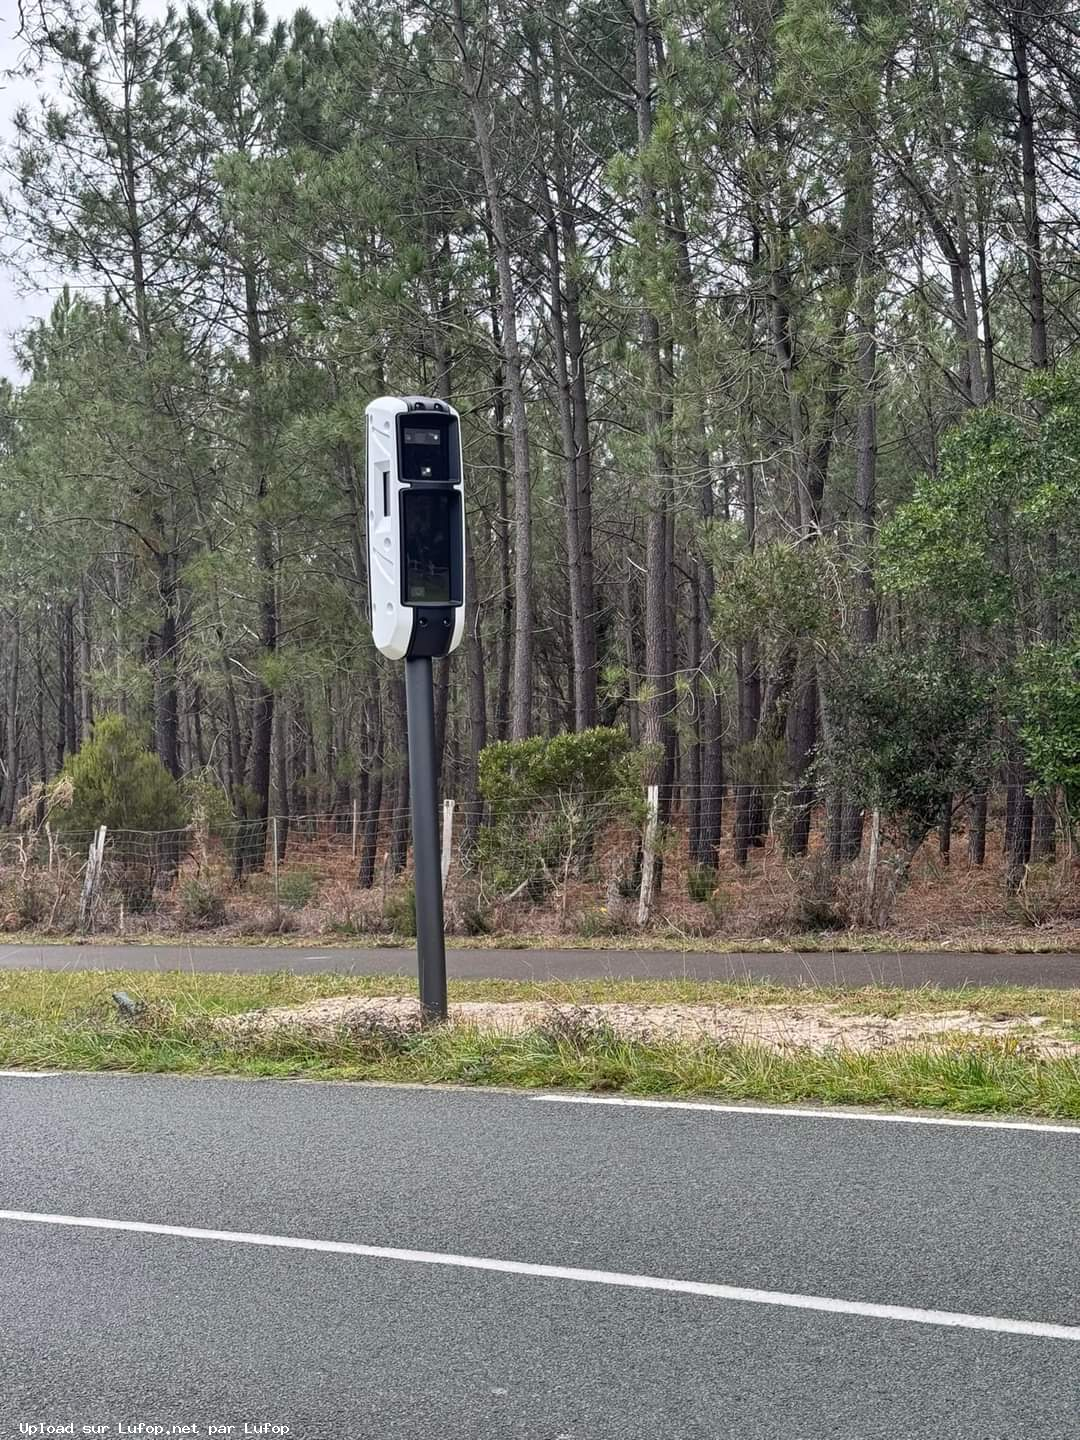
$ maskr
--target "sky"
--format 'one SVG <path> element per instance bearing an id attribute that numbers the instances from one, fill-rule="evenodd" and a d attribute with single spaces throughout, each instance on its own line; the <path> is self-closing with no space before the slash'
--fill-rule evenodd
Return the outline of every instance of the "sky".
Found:
<path id="1" fill-rule="evenodd" d="M 22 378 L 13 352 L 11 336 L 33 319 L 48 313 L 65 276 L 39 274 L 28 275 L 0 264 L 0 374 L 16 381 Z M 35 87 L 7 73 L 18 66 L 25 53 L 24 43 L 19 37 L 18 0 L 0 0 L 0 151 L 9 144 L 14 134 L 13 118 L 18 108 L 33 101 Z M 291 15 L 302 0 L 263 0 L 271 20 Z M 329 18 L 338 11 L 338 0 L 303 0 L 305 7 L 316 16 Z M 166 7 L 160 0 L 143 0 L 147 13 L 162 12 Z M 8 247 L 0 245 L 0 253 Z"/>

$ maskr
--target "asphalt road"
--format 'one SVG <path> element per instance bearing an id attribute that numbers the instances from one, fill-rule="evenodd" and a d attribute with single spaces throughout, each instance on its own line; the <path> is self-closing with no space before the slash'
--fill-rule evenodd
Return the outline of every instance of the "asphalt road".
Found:
<path id="1" fill-rule="evenodd" d="M 0 1077 L 0 1437 L 32 1424 L 73 1425 L 73 1433 L 136 1434 L 139 1423 L 200 1436 L 274 1425 L 303 1440 L 754 1440 L 917 1440 L 1063 1440 L 1080 1422 L 1080 1268 L 1076 1200 L 1080 1176 L 1080 1131 L 554 1102 L 527 1094 L 128 1076 Z M 75 1227 L 72 1218 L 192 1228 L 186 1235 Z M 281 1247 L 280 1236 L 381 1248 L 373 1255 Z M 738 1296 L 687 1292 L 688 1283 L 739 1287 Z M 954 1324 L 903 1315 L 912 1308 L 951 1312 Z M 1008 1333 L 1001 1320 L 1031 1322 L 1038 1333 Z M 883 1313 L 844 1313 L 844 1303 L 887 1307 Z M 809 1296 L 834 1309 L 795 1308 Z"/>
<path id="2" fill-rule="evenodd" d="M 943 952 L 846 953 L 683 953 L 662 951 L 453 949 L 447 951 L 450 977 L 561 980 L 619 977 L 714 979 L 768 979 L 784 983 L 873 984 L 918 988 L 926 985 L 1009 984 L 1062 988 L 1080 987 L 1080 954 L 971 954 Z M 415 950 L 406 948 L 335 948 L 87 945 L 11 945 L 0 948 L 0 968 L 178 970 L 213 972 L 264 973 L 288 970 L 298 973 L 342 972 L 359 975 L 417 972 Z"/>

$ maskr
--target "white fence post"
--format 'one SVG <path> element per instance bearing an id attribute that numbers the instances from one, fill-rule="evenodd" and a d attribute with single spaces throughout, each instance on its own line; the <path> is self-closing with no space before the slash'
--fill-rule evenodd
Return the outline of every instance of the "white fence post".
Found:
<path id="1" fill-rule="evenodd" d="M 651 909 L 653 892 L 659 789 L 658 785 L 652 784 L 647 787 L 647 815 L 643 840 L 642 861 L 642 869 L 637 920 L 638 926 L 643 926 L 647 923 Z"/>
<path id="2" fill-rule="evenodd" d="M 876 924 L 876 893 L 880 846 L 881 810 L 876 806 L 872 812 L 866 883 L 866 920 L 871 925 Z"/>
<path id="3" fill-rule="evenodd" d="M 354 796 L 352 803 L 352 858 L 354 862 L 357 858 L 358 842 L 358 802 Z"/>
<path id="4" fill-rule="evenodd" d="M 275 903 L 279 903 L 279 860 L 278 837 L 278 816 L 273 816 L 272 821 L 272 845 L 273 867 L 273 876 Z"/>
<path id="5" fill-rule="evenodd" d="M 92 921 L 94 904 L 102 866 L 106 832 L 106 826 L 101 825 L 90 845 L 85 878 L 80 904 L 80 925 L 85 928 Z"/>
<path id="6" fill-rule="evenodd" d="M 445 896 L 451 861 L 453 832 L 453 821 L 455 802 L 453 798 L 446 798 L 443 803 L 443 816 L 441 850 L 441 870 L 442 890 Z"/>

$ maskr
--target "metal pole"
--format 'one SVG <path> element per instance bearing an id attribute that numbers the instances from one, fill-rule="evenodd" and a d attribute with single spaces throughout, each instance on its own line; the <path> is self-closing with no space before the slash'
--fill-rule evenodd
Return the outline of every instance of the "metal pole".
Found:
<path id="1" fill-rule="evenodd" d="M 429 657 L 418 657 L 405 660 L 409 772 L 413 835 L 419 986 L 422 1020 L 428 1022 L 447 1019 L 447 986 L 438 820 L 438 758 L 436 754 L 432 662 Z"/>

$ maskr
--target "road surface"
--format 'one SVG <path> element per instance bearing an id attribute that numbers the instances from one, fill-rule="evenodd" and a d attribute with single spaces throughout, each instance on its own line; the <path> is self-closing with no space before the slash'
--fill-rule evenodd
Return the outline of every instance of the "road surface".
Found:
<path id="1" fill-rule="evenodd" d="M 783 983 L 883 985 L 917 988 L 925 985 L 1010 984 L 1063 988 L 1080 987 L 1080 954 L 968 954 L 947 952 L 727 954 L 653 951 L 453 949 L 447 951 L 450 977 L 561 980 L 621 977 L 712 979 L 768 979 Z M 264 973 L 288 970 L 297 973 L 416 974 L 415 950 L 407 948 L 329 948 L 186 946 L 83 945 L 11 945 L 0 948 L 0 968 L 178 970 L 213 972 Z"/>
<path id="2" fill-rule="evenodd" d="M 1080 1419 L 1080 1247 L 1077 1242 L 1080 1128 L 743 1110 L 415 1088 L 104 1075 L 0 1078 L 0 1438 L 30 1433 L 20 1425 L 73 1425 L 73 1433 L 174 1434 L 289 1434 L 299 1440 L 754 1440 L 942 1440 L 1064 1440 Z"/>

